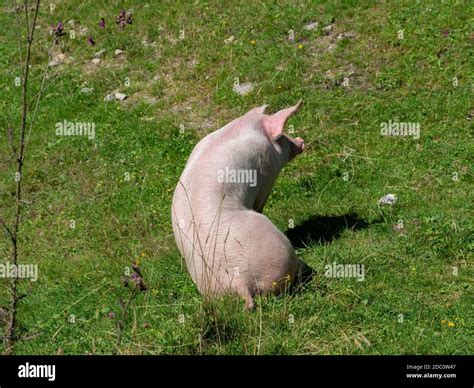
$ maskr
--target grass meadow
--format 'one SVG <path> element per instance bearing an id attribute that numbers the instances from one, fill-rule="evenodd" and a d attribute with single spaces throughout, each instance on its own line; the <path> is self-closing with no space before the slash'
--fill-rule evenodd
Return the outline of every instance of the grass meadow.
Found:
<path id="1" fill-rule="evenodd" d="M 472 6 L 469 1 L 247 1 L 152 1 L 54 0 L 41 4 L 31 59 L 30 102 L 38 92 L 46 71 L 42 96 L 27 149 L 23 178 L 24 204 L 20 238 L 20 263 L 38 264 L 38 280 L 21 280 L 19 289 L 27 294 L 18 305 L 17 354 L 207 354 L 217 355 L 306 354 L 318 355 L 385 354 L 473 354 L 473 111 Z M 289 120 L 288 128 L 307 143 L 305 152 L 282 170 L 264 212 L 292 240 L 298 253 L 317 273 L 301 293 L 257 298 L 255 311 L 244 311 L 242 300 L 231 296 L 215 301 L 204 300 L 196 289 L 177 250 L 171 229 L 171 197 L 190 152 L 201 138 L 254 107 L 267 103 L 270 113 L 294 104 L 301 98 L 304 104 L 300 112 Z M 17 25 L 13 1 L 4 1 L 0 13 L 0 137 L 0 216 L 9 222 L 14 215 L 14 166 L 4 129 L 20 124 L 21 93 L 15 78 L 20 76 Z M 326 277 L 327 264 L 363 264 L 365 279 Z M 56 135 L 59 122 L 93 123 L 94 137 Z M 417 123 L 420 136 L 382 136 L 380 127 L 387 123 Z M 133 261 L 138 263 L 147 289 L 136 293 L 122 282 Z M 10 259 L 10 242 L 2 229 L 0 243 L 3 263 Z M 6 306 L 9 293 L 7 279 L 0 279 L 0 306 Z M 133 15 L 131 24 L 117 25 L 116 20 L 122 8 Z M 252 83 L 253 90 L 245 96 L 234 92 L 234 84 Z M 377 201 L 389 192 L 398 196 L 396 204 L 381 206 Z M 129 96 L 124 100 L 105 101 L 107 95 L 118 92 Z M 63 34 L 55 37 L 51 30 L 59 21 L 64 25 Z M 25 30 L 22 21 L 20 35 L 24 42 Z"/>

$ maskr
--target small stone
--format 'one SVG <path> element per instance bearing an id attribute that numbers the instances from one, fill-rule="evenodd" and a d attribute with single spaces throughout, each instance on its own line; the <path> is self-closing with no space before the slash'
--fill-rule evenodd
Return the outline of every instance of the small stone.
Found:
<path id="1" fill-rule="evenodd" d="M 233 35 L 224 40 L 224 42 L 225 44 L 229 44 L 233 42 L 235 39 L 235 38 Z"/>
<path id="2" fill-rule="evenodd" d="M 310 22 L 306 24 L 303 28 L 305 30 L 313 30 L 317 28 L 319 24 L 318 22 Z"/>
<path id="3" fill-rule="evenodd" d="M 233 91 L 242 96 L 244 96 L 252 92 L 254 88 L 254 85 L 251 83 L 245 83 L 241 84 L 234 84 L 233 89 Z"/>
<path id="4" fill-rule="evenodd" d="M 87 87 L 83 87 L 81 90 L 81 93 L 88 94 L 92 93 L 94 89 L 92 88 Z"/>
<path id="5" fill-rule="evenodd" d="M 116 99 L 114 94 L 108 94 L 104 99 L 104 101 L 114 101 Z"/>
<path id="6" fill-rule="evenodd" d="M 49 62 L 48 66 L 52 67 L 57 66 L 64 63 L 66 61 L 67 57 L 68 56 L 64 53 L 56 53 L 58 54 L 54 54 L 51 61 Z"/>
<path id="7" fill-rule="evenodd" d="M 378 204 L 381 205 L 393 205 L 397 202 L 397 198 L 395 194 L 388 194 L 379 199 Z"/>
<path id="8" fill-rule="evenodd" d="M 84 36 L 86 35 L 88 31 L 88 27 L 84 27 L 80 28 L 79 32 L 79 36 Z"/>
<path id="9" fill-rule="evenodd" d="M 120 49 L 116 49 L 114 54 L 116 55 L 114 56 L 119 56 L 125 53 L 124 52 L 124 51 Z"/>
<path id="10" fill-rule="evenodd" d="M 397 223 L 393 225 L 393 230 L 398 233 L 403 233 L 404 229 L 404 227 L 403 223 Z"/>
<path id="11" fill-rule="evenodd" d="M 95 65 L 98 65 L 100 62 L 100 58 L 95 58 L 91 60 L 91 63 Z"/>
<path id="12" fill-rule="evenodd" d="M 94 54 L 94 58 L 98 58 L 102 57 L 105 52 L 106 52 L 106 49 L 102 49 L 100 50 Z"/>
<path id="13" fill-rule="evenodd" d="M 337 36 L 337 40 L 341 40 L 345 38 L 354 38 L 356 36 L 355 33 L 348 31 L 350 32 L 344 32 L 340 34 Z"/>
<path id="14" fill-rule="evenodd" d="M 332 24 L 329 25 L 324 27 L 322 30 L 325 35 L 329 35 L 332 30 L 333 30 L 334 25 Z"/>
<path id="15" fill-rule="evenodd" d="M 122 101 L 128 98 L 129 97 L 125 94 L 118 92 L 117 91 L 114 95 L 116 100 Z"/>

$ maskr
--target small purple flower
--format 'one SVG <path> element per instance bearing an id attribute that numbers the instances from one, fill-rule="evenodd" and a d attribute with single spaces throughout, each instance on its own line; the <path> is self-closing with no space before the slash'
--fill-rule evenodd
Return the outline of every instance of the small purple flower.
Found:
<path id="1" fill-rule="evenodd" d="M 135 272 L 131 274 L 130 279 L 134 284 L 135 282 L 135 285 L 139 285 L 142 279 L 141 279 L 140 275 Z"/>
<path id="2" fill-rule="evenodd" d="M 95 44 L 95 42 L 91 36 L 89 36 L 87 40 L 89 45 L 92 46 L 96 45 Z"/>
<path id="3" fill-rule="evenodd" d="M 139 274 L 135 273 L 133 273 L 130 277 L 130 279 L 140 291 L 143 291 L 147 289 L 146 285 L 143 283 L 143 279 Z"/>
<path id="4" fill-rule="evenodd" d="M 99 25 L 101 28 L 105 28 L 105 19 L 103 18 L 101 18 L 99 24 Z"/>
<path id="5" fill-rule="evenodd" d="M 117 18 L 115 23 L 123 29 L 124 29 L 127 24 L 132 24 L 132 14 L 129 14 L 127 15 L 125 10 L 121 10 L 118 17 Z"/>
<path id="6" fill-rule="evenodd" d="M 59 23 L 55 26 L 56 25 L 52 25 L 52 31 L 55 36 L 60 36 L 64 35 L 64 28 L 62 22 L 57 22 Z"/>

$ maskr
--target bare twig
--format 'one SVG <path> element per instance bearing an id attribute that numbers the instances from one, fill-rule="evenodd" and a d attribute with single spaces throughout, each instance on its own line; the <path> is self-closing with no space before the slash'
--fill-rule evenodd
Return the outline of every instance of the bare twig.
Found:
<path id="1" fill-rule="evenodd" d="M 28 81 L 31 52 L 40 2 L 40 0 L 36 0 L 36 4 L 31 29 L 29 23 L 29 19 L 28 2 L 25 0 L 24 4 L 27 35 L 27 45 L 26 56 L 22 72 L 22 106 L 19 143 L 17 152 L 14 146 L 17 167 L 15 177 L 16 184 L 15 197 L 16 202 L 14 219 L 12 228 L 8 228 L 2 220 L 2 224 L 10 235 L 12 245 L 11 264 L 16 267 L 18 263 L 18 237 L 20 230 L 20 224 L 22 204 L 22 177 L 25 146 L 25 137 L 27 125 L 28 105 Z M 18 294 L 18 277 L 12 276 L 10 280 L 10 300 L 8 308 L 8 316 L 6 320 L 4 339 L 4 354 L 12 354 L 14 350 L 16 338 L 16 328 L 17 306 L 18 302 L 23 296 Z M 20 62 L 21 60 L 21 46 L 20 35 L 18 31 L 19 40 Z M 13 145 L 13 129 L 9 133 L 9 137 Z M 19 32 L 19 22 L 17 17 L 18 30 Z"/>
<path id="2" fill-rule="evenodd" d="M 132 275 L 127 275 L 122 277 L 122 284 L 130 290 L 129 297 L 125 304 L 122 299 L 118 301 L 122 309 L 122 313 L 120 319 L 116 322 L 117 332 L 117 337 L 114 355 L 118 353 L 122 340 L 126 324 L 126 320 L 128 316 L 129 311 L 133 301 L 140 293 L 148 288 L 143 281 L 143 277 L 140 269 L 137 262 L 133 262 L 131 266 L 133 271 Z"/>

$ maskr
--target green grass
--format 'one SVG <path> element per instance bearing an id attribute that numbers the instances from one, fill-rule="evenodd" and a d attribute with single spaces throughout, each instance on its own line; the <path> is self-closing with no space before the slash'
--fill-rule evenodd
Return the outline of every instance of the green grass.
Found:
<path id="1" fill-rule="evenodd" d="M 62 20 L 66 32 L 55 49 L 66 53 L 70 61 L 51 69 L 28 148 L 24 179 L 26 205 L 21 232 L 20 261 L 39 265 L 39 281 L 20 283 L 28 295 L 20 303 L 17 354 L 245 354 L 473 354 L 472 181 L 472 26 L 468 1 L 428 1 L 240 2 L 199 1 L 190 6 L 187 2 L 165 1 L 158 5 L 126 1 L 116 8 L 107 1 L 58 1 L 52 14 L 46 4 L 40 11 L 31 69 L 32 95 L 39 87 L 51 40 L 50 25 Z M 352 214 L 368 223 L 362 229 L 345 228 L 327 243 L 315 241 L 297 249 L 300 257 L 316 270 L 316 276 L 301 294 L 259 298 L 254 312 L 244 312 L 242 301 L 231 297 L 211 302 L 203 301 L 183 266 L 172 235 L 170 215 L 171 196 L 187 158 L 199 139 L 255 106 L 267 103 L 273 112 L 301 100 L 305 101 L 302 111 L 289 121 L 309 149 L 283 170 L 264 212 L 280 229 L 287 230 L 292 219 L 296 227 L 312 216 L 334 217 Z M 10 5 L 4 5 L 0 17 L 1 70 L 0 128 L 19 124 L 20 92 L 13 79 L 19 74 L 15 16 Z M 133 300 L 121 344 L 116 350 L 116 321 L 120 313 L 119 299 L 126 299 L 130 291 L 121 285 L 123 270 L 138 258 L 148 289 Z M 13 206 L 14 171 L 5 136 L 0 143 L 0 216 L 10 220 Z M 96 138 L 56 137 L 54 124 L 64 120 L 96 123 Z M 324 266 L 331 262 L 365 264 L 365 280 L 325 278 Z M 380 136 L 380 123 L 389 121 L 420 122 L 421 138 Z M 256 84 L 254 92 L 244 98 L 231 91 L 235 79 Z M 122 7 L 133 13 L 134 22 L 121 31 L 113 22 Z M 400 198 L 394 207 L 379 209 L 378 198 L 393 192 Z M 125 102 L 104 102 L 105 95 L 117 90 L 130 95 Z M 7 303 L 7 280 L 0 280 L 0 306 Z M 3 235 L 0 245 L 4 260 L 8 259 L 9 240 Z M 89 64 L 95 52 L 107 49 L 98 66 Z M 347 88 L 340 84 L 350 64 L 353 70 Z M 317 30 L 302 29 L 310 21 L 319 21 Z M 327 37 L 321 29 L 333 21 L 335 26 Z M 90 94 L 80 93 L 85 81 L 94 91 Z M 404 231 L 398 232 L 392 227 L 403 219 Z M 98 28 L 100 16 L 106 18 L 106 29 Z M 93 48 L 86 44 L 88 34 L 97 42 Z M 113 55 L 118 47 L 126 52 L 120 59 Z M 295 41 L 288 41 L 288 30 L 294 30 Z M 85 25 L 90 30 L 84 37 L 78 33 Z M 344 146 L 355 150 L 345 159 Z M 76 30 L 76 39 L 70 39 L 70 29 Z M 336 39 L 344 31 L 352 36 Z M 234 35 L 233 44 L 223 41 Z"/>

